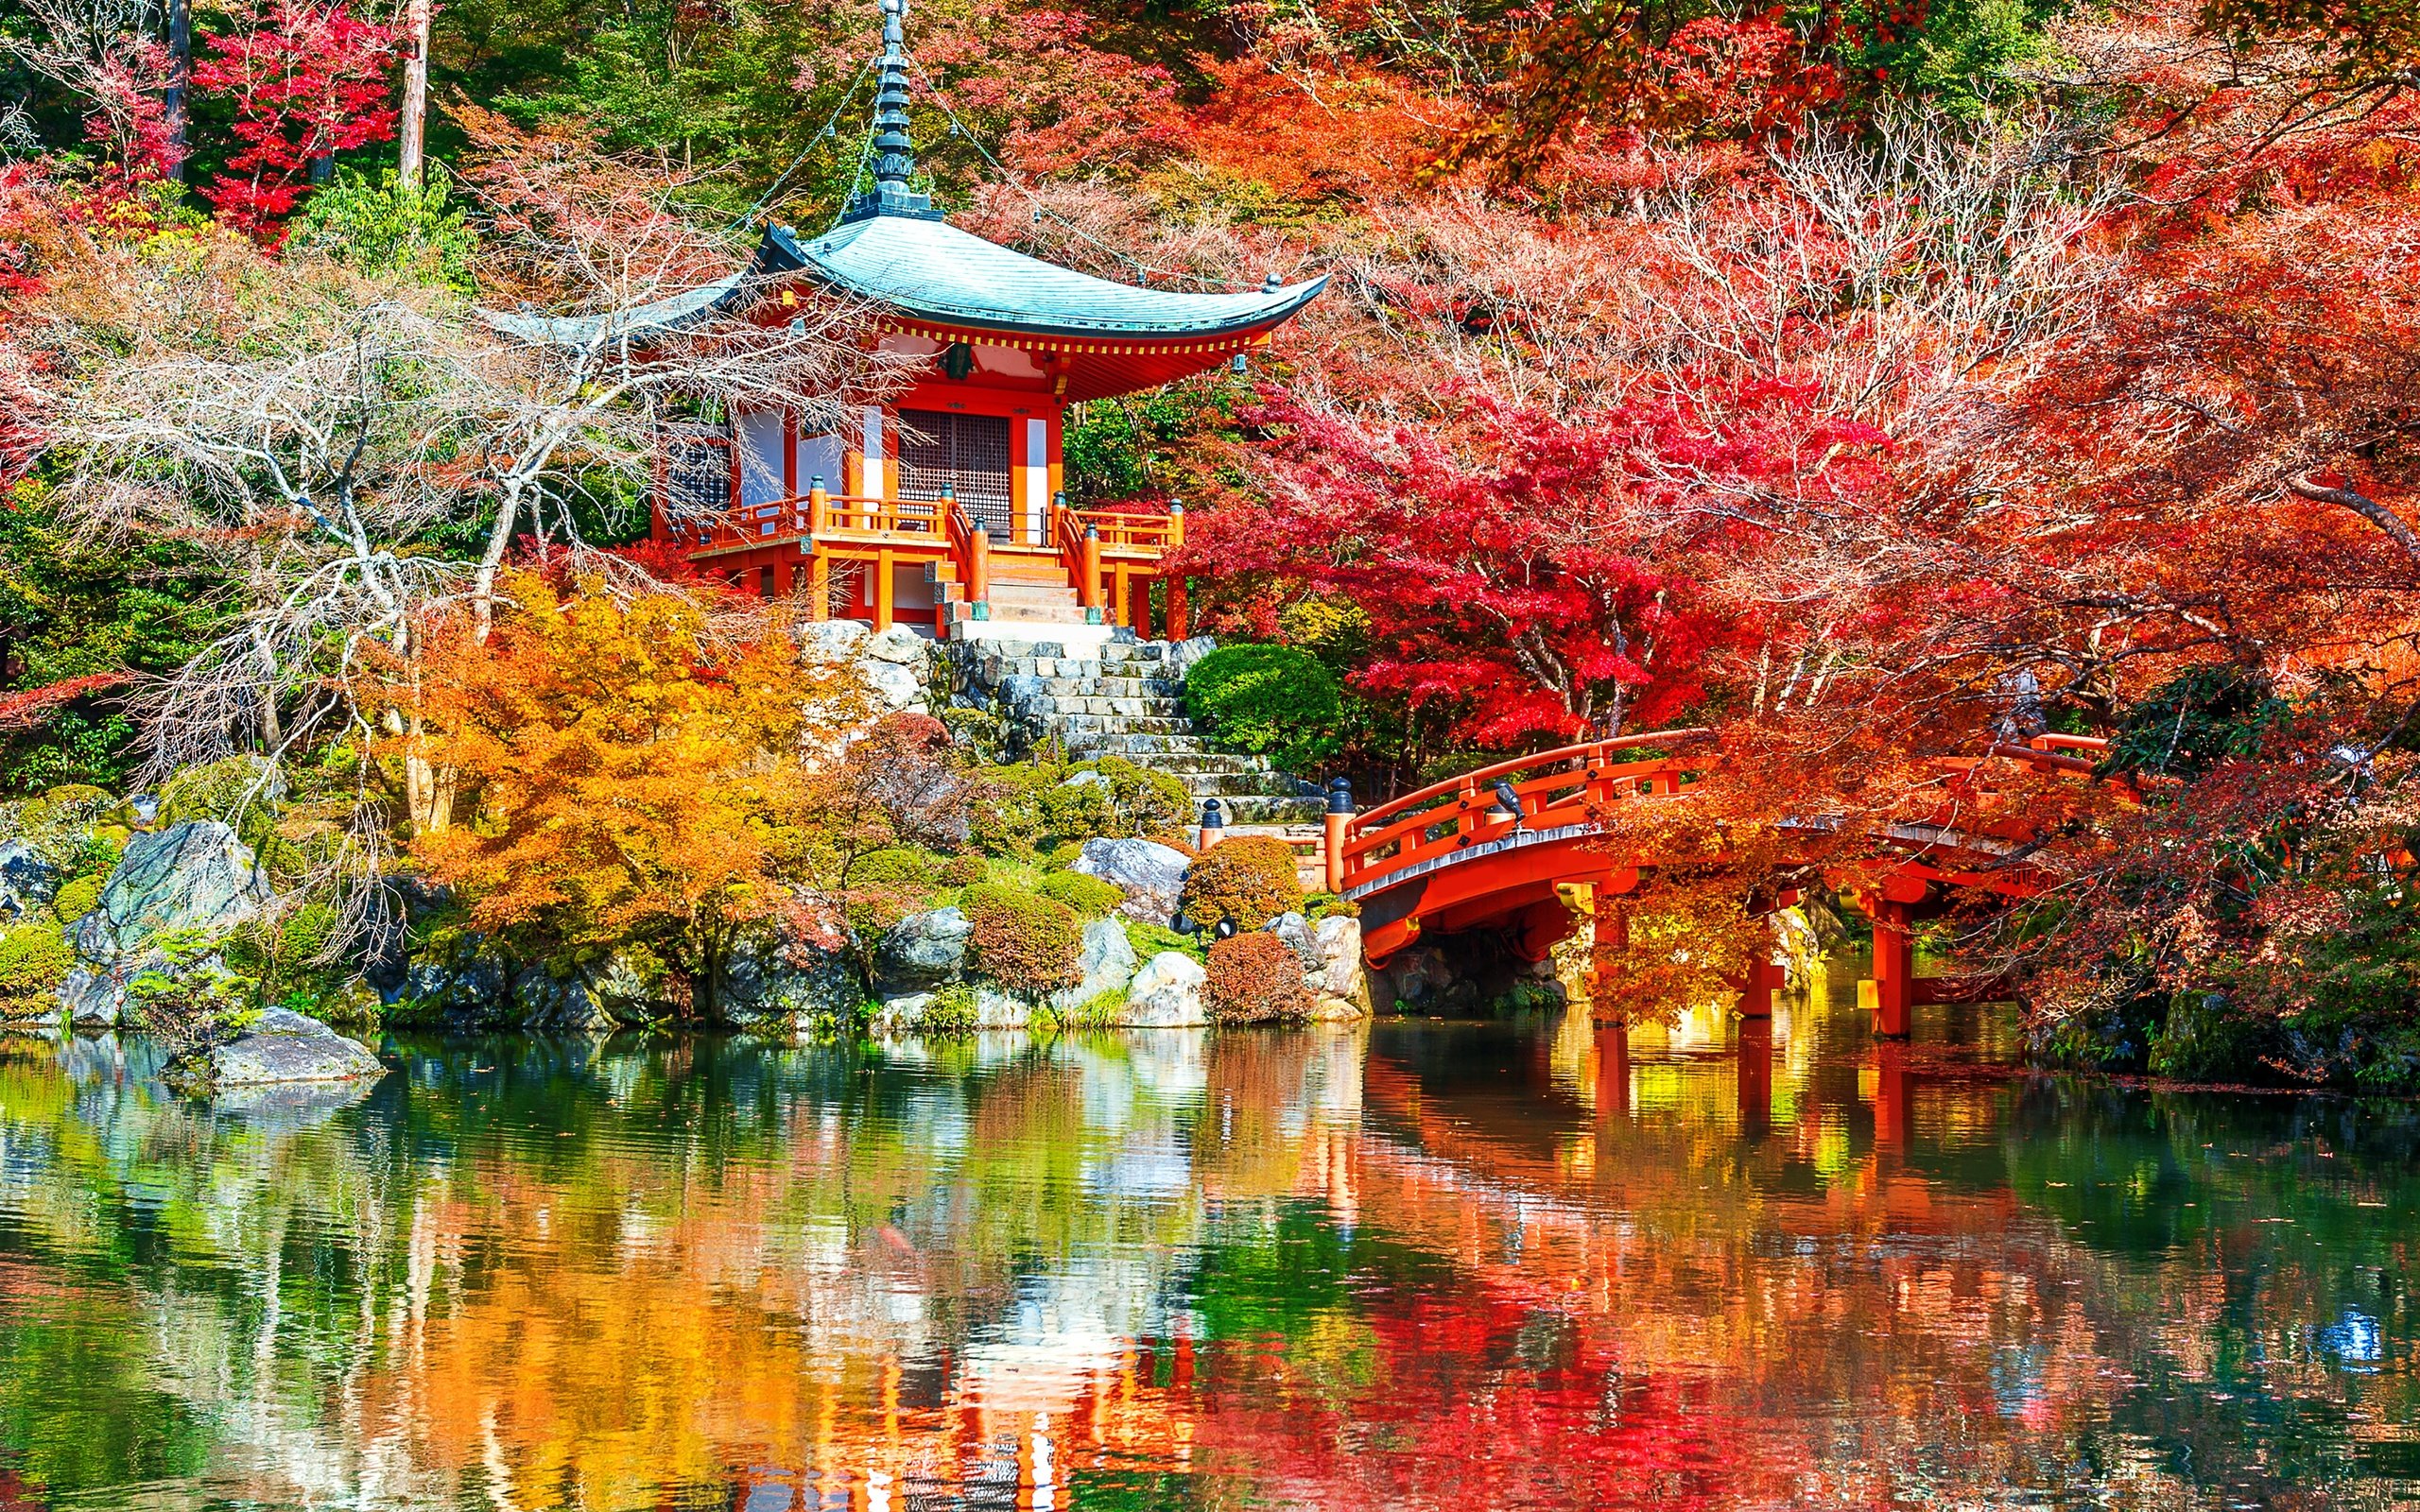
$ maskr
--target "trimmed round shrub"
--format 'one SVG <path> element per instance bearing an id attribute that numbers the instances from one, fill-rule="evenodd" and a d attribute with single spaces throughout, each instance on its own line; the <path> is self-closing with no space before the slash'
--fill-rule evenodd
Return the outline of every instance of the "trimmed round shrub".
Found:
<path id="1" fill-rule="evenodd" d="M 1230 917 L 1241 931 L 1258 931 L 1273 918 L 1302 908 L 1304 897 L 1297 876 L 1294 853 L 1289 844 L 1274 836 L 1248 835 L 1223 841 L 1192 865 L 1184 881 L 1180 903 L 1185 915 L 1208 928 Z"/>
<path id="2" fill-rule="evenodd" d="M 967 888 L 959 904 L 973 926 L 969 946 L 972 965 L 979 973 L 1012 990 L 1036 995 L 1075 986 L 1080 980 L 1080 926 L 1075 911 L 1059 900 L 1015 887 L 986 884 Z"/>
<path id="3" fill-rule="evenodd" d="M 910 913 L 920 910 L 947 886 L 953 858 L 911 847 L 893 847 L 870 851 L 851 863 L 845 878 L 846 910 L 852 925 L 870 931 L 887 930 Z"/>
<path id="4" fill-rule="evenodd" d="M 1205 1010 L 1214 1023 L 1232 1024 L 1307 1018 L 1312 1003 L 1301 960 L 1290 946 L 1272 935 L 1256 931 L 1216 941 L 1208 951 L 1203 996 Z"/>
<path id="5" fill-rule="evenodd" d="M 984 857 L 978 852 L 969 851 L 949 857 L 942 869 L 942 880 L 949 885 L 962 887 L 981 883 L 988 874 L 988 867 Z"/>
<path id="6" fill-rule="evenodd" d="M 0 999 L 22 1001 L 39 999 L 54 993 L 75 964 L 75 954 L 60 929 L 40 921 L 16 925 L 0 934 Z"/>
<path id="7" fill-rule="evenodd" d="M 1098 919 L 1113 913 L 1124 900 L 1124 890 L 1114 883 L 1080 872 L 1063 871 L 1046 875 L 1038 885 L 1041 893 L 1064 904 L 1082 919 Z"/>
<path id="8" fill-rule="evenodd" d="M 73 879 L 61 885 L 52 903 L 53 911 L 62 923 L 71 924 L 95 908 L 106 885 L 106 874 L 89 874 Z"/>
<path id="9" fill-rule="evenodd" d="M 1341 749 L 1344 712 L 1341 693 L 1333 675 L 1317 658 L 1302 650 L 1277 644 L 1249 644 L 1221 646 L 1195 662 L 1185 675 L 1185 703 L 1193 716 L 1207 723 L 1221 742 L 1251 753 L 1266 756 L 1282 768 L 1310 770 Z"/>

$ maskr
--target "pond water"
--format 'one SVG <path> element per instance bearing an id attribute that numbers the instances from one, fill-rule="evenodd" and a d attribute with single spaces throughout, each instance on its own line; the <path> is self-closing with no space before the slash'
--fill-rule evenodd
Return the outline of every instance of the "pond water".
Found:
<path id="1" fill-rule="evenodd" d="M 1847 1005 L 1824 1005 L 1747 1034 L 1712 1022 L 1619 1038 L 1577 1012 L 1507 1022 L 804 1047 L 715 1040 L 398 1041 L 398 1073 L 364 1094 L 206 1107 L 164 1094 L 140 1041 L 13 1040 L 0 1046 L 0 1507 L 839 1508 L 978 1507 L 2401 1506 L 2420 1502 L 2420 1320 L 2410 1280 L 2420 1229 L 2420 1109 L 2308 1098 L 2152 1092 L 2001 1073 L 2002 1025 L 1988 1010 L 1925 1010 L 1912 1047 L 1872 1045 Z"/>

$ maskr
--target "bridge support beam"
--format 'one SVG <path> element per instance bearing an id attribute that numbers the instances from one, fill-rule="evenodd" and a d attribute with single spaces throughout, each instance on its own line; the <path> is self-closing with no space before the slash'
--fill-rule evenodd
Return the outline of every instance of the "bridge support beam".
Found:
<path id="1" fill-rule="evenodd" d="M 1771 959 L 1771 943 L 1767 941 L 1749 964 L 1745 985 L 1738 995 L 1735 1010 L 1742 1019 L 1768 1021 L 1772 1017 L 1775 994 L 1787 986 L 1787 969 Z"/>
<path id="2" fill-rule="evenodd" d="M 1913 936 L 1908 902 L 1880 896 L 1870 903 L 1874 928 L 1873 976 L 1859 984 L 1862 1005 L 1873 1011 L 1873 1032 L 1879 1038 L 1903 1039 L 1910 1035 L 1914 988 Z"/>
<path id="3" fill-rule="evenodd" d="M 1769 1131 L 1771 1124 L 1773 1032 L 1770 1019 L 1749 1018 L 1740 1022 L 1737 1039 L 1737 1096 L 1738 1125 L 1743 1138 L 1757 1138 Z"/>
<path id="4" fill-rule="evenodd" d="M 1602 1036 L 1609 1032 L 1622 1038 L 1626 1056 L 1627 1012 L 1608 1003 L 1609 990 L 1601 964 L 1604 955 L 1625 952 L 1629 949 L 1628 915 L 1606 884 L 1599 883 L 1593 896 L 1592 939 L 1594 947 L 1590 968 L 1589 986 L 1593 1019 Z"/>

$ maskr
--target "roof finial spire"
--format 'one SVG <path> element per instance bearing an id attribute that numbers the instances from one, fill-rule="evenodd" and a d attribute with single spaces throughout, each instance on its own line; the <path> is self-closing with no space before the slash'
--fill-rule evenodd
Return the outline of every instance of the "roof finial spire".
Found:
<path id="1" fill-rule="evenodd" d="M 879 60 L 879 81 L 875 97 L 873 186 L 852 201 L 843 221 L 888 214 L 929 217 L 934 215 L 928 196 L 911 192 L 908 184 L 915 169 L 914 150 L 908 129 L 908 66 L 904 45 L 904 18 L 908 0 L 879 0 L 883 20 L 883 51 Z"/>

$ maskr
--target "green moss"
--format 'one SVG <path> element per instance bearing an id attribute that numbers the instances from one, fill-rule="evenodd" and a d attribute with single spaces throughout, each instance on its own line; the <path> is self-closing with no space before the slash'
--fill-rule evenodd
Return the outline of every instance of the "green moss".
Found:
<path id="1" fill-rule="evenodd" d="M 917 1025 L 919 1032 L 926 1034 L 964 1034 L 974 1032 L 977 1020 L 976 1001 L 973 989 L 964 984 L 953 984 L 940 990 L 920 1013 Z"/>
<path id="2" fill-rule="evenodd" d="M 1113 883 L 1080 872 L 1063 871 L 1047 874 L 1040 882 L 1038 891 L 1064 904 L 1080 918 L 1088 919 L 1102 918 L 1115 911 L 1124 900 L 1124 890 Z"/>
<path id="3" fill-rule="evenodd" d="M 106 883 L 105 875 L 87 874 L 68 882 L 60 887 L 53 902 L 52 910 L 62 923 L 70 923 L 89 913 L 96 906 Z"/>
<path id="4" fill-rule="evenodd" d="M 21 1001 L 38 999 L 54 994 L 75 964 L 75 954 L 59 929 L 39 920 L 21 923 L 0 934 L 0 998 Z"/>

